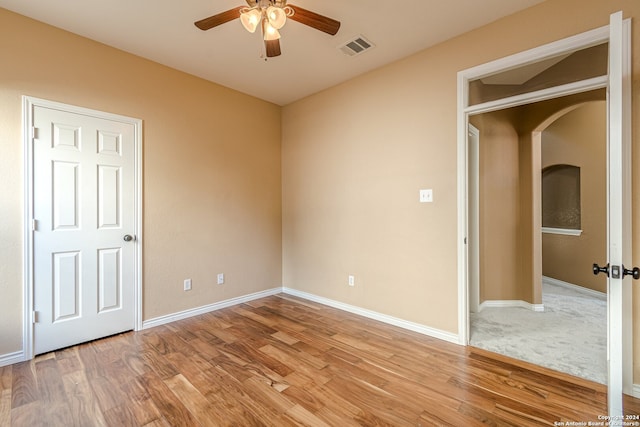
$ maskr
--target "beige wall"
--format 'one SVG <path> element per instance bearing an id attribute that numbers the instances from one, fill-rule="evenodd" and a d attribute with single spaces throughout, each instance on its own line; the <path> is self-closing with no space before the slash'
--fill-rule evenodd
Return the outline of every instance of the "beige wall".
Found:
<path id="1" fill-rule="evenodd" d="M 472 116 L 469 121 L 480 131 L 479 162 L 479 218 L 480 228 L 479 232 L 480 258 L 480 303 L 489 300 L 524 300 L 523 289 L 527 289 L 520 279 L 520 257 L 516 256 L 520 251 L 520 192 L 519 141 L 513 109 Z"/>
<path id="2" fill-rule="evenodd" d="M 543 234 L 543 275 L 606 293 L 606 279 L 605 275 L 594 276 L 591 272 L 591 265 L 595 262 L 602 264 L 606 262 L 606 102 L 600 101 L 585 104 L 561 117 L 547 128 L 542 134 L 542 167 L 559 164 L 568 164 L 580 167 L 581 185 L 581 226 L 583 233 L 579 236 L 571 236 L 551 234 Z"/>
<path id="3" fill-rule="evenodd" d="M 452 333 L 457 333 L 456 171 L 456 73 L 464 69 L 608 24 L 609 14 L 622 9 L 626 17 L 640 17 L 640 2 L 633 0 L 552 0 L 498 21 L 285 107 L 283 113 L 283 279 L 286 286 L 420 323 Z M 633 28 L 633 55 L 634 109 L 638 110 L 638 78 L 640 71 L 640 28 L 636 24 Z M 640 215 L 634 215 L 634 265 L 640 265 Z M 434 188 L 433 204 L 418 204 L 419 188 Z M 640 377 L 640 325 L 636 322 L 636 379 Z M 356 287 L 347 287 L 347 274 L 356 275 Z M 638 167 L 634 171 L 634 188 L 640 185 Z M 635 149 L 633 163 L 640 166 L 640 152 Z M 634 114 L 634 140 L 640 121 Z M 640 197 L 633 200 L 634 212 L 638 212 Z M 635 307 L 640 306 L 640 293 L 635 294 Z M 531 22 L 544 23 L 544 31 Z"/>
<path id="4" fill-rule="evenodd" d="M 448 97 L 447 85 L 427 84 L 432 80 L 442 82 L 455 77 L 448 64 L 419 55 L 283 108 L 283 281 L 286 286 L 450 332 L 456 332 L 456 258 L 455 217 L 456 189 L 455 174 L 456 162 L 455 127 L 440 126 L 439 122 L 455 116 L 455 96 Z M 420 188 L 434 188 L 434 203 L 418 204 Z M 349 274 L 355 275 L 355 287 L 349 287 L 346 280 Z M 428 103 L 424 99 L 437 99 L 438 103 Z"/>
<path id="5" fill-rule="evenodd" d="M 21 137 L 21 95 L 28 95 L 143 119 L 144 137 L 143 146 L 144 320 L 263 290 L 281 286 L 281 248 L 280 107 L 242 94 L 0 9 L 0 156 L 0 355 L 21 350 L 22 318 L 23 145 Z M 186 277 L 193 280 L 193 291 L 184 292 L 181 284 Z M 216 273 L 225 273 L 226 284 L 219 286 L 214 284 Z M 245 124 L 250 116 L 251 126 Z"/>

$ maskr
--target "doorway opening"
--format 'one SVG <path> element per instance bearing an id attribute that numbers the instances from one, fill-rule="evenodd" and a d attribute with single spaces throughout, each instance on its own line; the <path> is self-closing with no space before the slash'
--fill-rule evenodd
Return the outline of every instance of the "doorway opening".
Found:
<path id="1" fill-rule="evenodd" d="M 606 338 L 606 280 L 601 276 L 594 276 L 591 271 L 592 259 L 606 259 L 606 94 L 603 88 L 593 91 L 471 116 L 470 124 L 479 130 L 479 168 L 477 185 L 479 195 L 479 302 L 477 308 L 470 304 L 470 344 L 482 348 L 604 384 L 607 379 Z M 522 252 L 521 209 L 539 211 L 543 217 L 542 242 L 534 258 L 540 260 L 542 279 L 539 300 L 527 280 L 522 277 L 522 266 L 519 262 Z M 536 154 L 534 180 L 541 181 L 540 192 L 528 201 L 529 180 L 521 177 L 522 160 L 520 150 L 535 146 Z M 588 353 L 574 350 L 589 347 Z"/>
<path id="2" fill-rule="evenodd" d="M 469 266 L 470 247 L 479 243 L 468 241 L 470 234 L 468 190 L 468 130 L 469 118 L 474 115 L 602 89 L 607 92 L 607 252 L 606 267 L 593 266 L 593 272 L 607 271 L 607 329 L 608 372 L 607 379 L 609 416 L 623 415 L 622 393 L 633 394 L 633 365 L 631 319 L 631 284 L 623 264 L 631 265 L 631 164 L 629 155 L 631 147 L 631 79 L 630 20 L 623 20 L 622 11 L 610 15 L 609 25 L 498 60 L 458 72 L 458 232 L 459 340 L 462 345 L 469 344 L 469 320 L 470 316 L 469 285 L 473 283 Z M 473 98 L 471 82 L 495 75 L 505 74 L 508 78 L 518 78 L 536 68 L 536 64 L 549 61 L 551 70 L 581 50 L 607 43 L 607 71 L 605 75 L 555 83 L 534 85 L 526 90 L 493 99 Z M 529 285 L 520 290 L 524 301 L 535 309 L 542 301 L 542 254 L 541 212 L 534 209 L 521 209 L 519 233 L 518 271 L 527 281 Z M 521 200 L 530 201 L 540 190 L 540 180 L 534 179 L 533 173 L 540 170 L 540 156 L 536 160 L 534 147 L 537 141 L 532 134 L 522 155 L 518 160 L 530 182 L 518 196 Z M 556 59 L 567 54 L 566 58 L 554 63 Z M 521 253 L 523 248 L 529 251 L 525 254 Z"/>
<path id="3" fill-rule="evenodd" d="M 39 354 L 128 330 L 141 328 L 142 322 L 142 196 L 142 120 L 36 98 L 24 96 L 23 101 L 25 164 L 25 254 L 23 339 L 24 359 L 28 360 Z"/>

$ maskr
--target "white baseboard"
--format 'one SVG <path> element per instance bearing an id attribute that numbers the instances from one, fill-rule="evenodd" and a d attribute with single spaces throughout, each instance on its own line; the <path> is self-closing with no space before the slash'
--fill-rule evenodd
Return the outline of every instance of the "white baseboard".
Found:
<path id="1" fill-rule="evenodd" d="M 542 279 L 543 283 L 546 283 L 570 289 L 574 291 L 578 292 L 595 297 L 606 300 L 607 297 L 605 293 L 590 289 L 557 279 L 545 276 L 543 276 Z"/>
<path id="2" fill-rule="evenodd" d="M 380 313 L 319 296 L 290 288 L 283 287 L 283 293 L 295 296 L 345 311 L 368 318 L 379 321 L 435 338 L 456 344 L 463 345 L 460 341 L 459 336 L 456 334 L 440 330 Z"/>
<path id="3" fill-rule="evenodd" d="M 488 300 L 481 303 L 479 307 L 479 311 L 488 308 L 511 308 L 516 307 L 528 309 L 535 312 L 544 312 L 544 304 L 532 304 L 525 301 L 519 300 Z"/>
<path id="4" fill-rule="evenodd" d="M 631 396 L 635 398 L 640 398 L 640 384 L 633 384 L 632 388 L 632 392 Z"/>
<path id="5" fill-rule="evenodd" d="M 18 352 L 9 353 L 0 355 L 0 367 L 6 366 L 17 363 L 25 361 L 25 355 L 23 351 L 16 351 Z"/>
<path id="6" fill-rule="evenodd" d="M 281 286 L 263 291 L 250 294 L 199 307 L 170 314 L 143 321 L 142 330 L 146 329 L 199 315 L 255 300 L 261 298 L 275 295 L 282 292 Z"/>

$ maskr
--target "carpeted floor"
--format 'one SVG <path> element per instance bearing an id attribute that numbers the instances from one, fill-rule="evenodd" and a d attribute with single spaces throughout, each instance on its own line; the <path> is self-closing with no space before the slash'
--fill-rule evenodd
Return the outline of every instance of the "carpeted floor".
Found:
<path id="1" fill-rule="evenodd" d="M 606 350 L 607 346 L 606 295 L 601 298 L 544 282 L 543 287 L 543 296 L 544 312 L 536 312 L 523 308 L 486 308 L 479 313 L 471 313 L 470 344 L 478 347 L 601 383 L 607 384 L 607 371 Z"/>

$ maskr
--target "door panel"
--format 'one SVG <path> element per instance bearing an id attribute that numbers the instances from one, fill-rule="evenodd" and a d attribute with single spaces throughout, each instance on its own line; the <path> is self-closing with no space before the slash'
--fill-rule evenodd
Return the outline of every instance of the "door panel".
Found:
<path id="1" fill-rule="evenodd" d="M 80 252 L 67 252 L 65 253 L 52 253 L 53 265 L 53 305 L 54 309 L 53 316 L 53 323 L 74 318 L 78 318 L 80 314 L 79 306 L 81 281 L 80 276 Z"/>
<path id="2" fill-rule="evenodd" d="M 135 326 L 135 240 L 124 242 L 123 236 L 135 232 L 135 126 L 130 123 L 36 105 L 33 109 L 33 125 L 36 130 L 33 145 L 33 213 L 37 226 L 33 235 L 33 283 L 34 309 L 38 314 L 34 328 L 34 355 L 131 329 Z"/>
<path id="3" fill-rule="evenodd" d="M 116 228 L 120 227 L 120 207 L 122 203 L 122 197 L 120 188 L 121 174 L 121 167 L 98 165 L 98 226 L 100 229 L 107 228 Z"/>
<path id="4" fill-rule="evenodd" d="M 100 249 L 98 252 L 98 258 L 99 262 L 98 269 L 99 273 L 98 278 L 99 302 L 99 312 L 103 312 L 109 310 L 117 309 L 121 307 L 121 281 L 120 283 L 121 271 L 120 267 L 121 261 L 121 252 L 120 248 L 112 248 L 110 249 Z"/>

